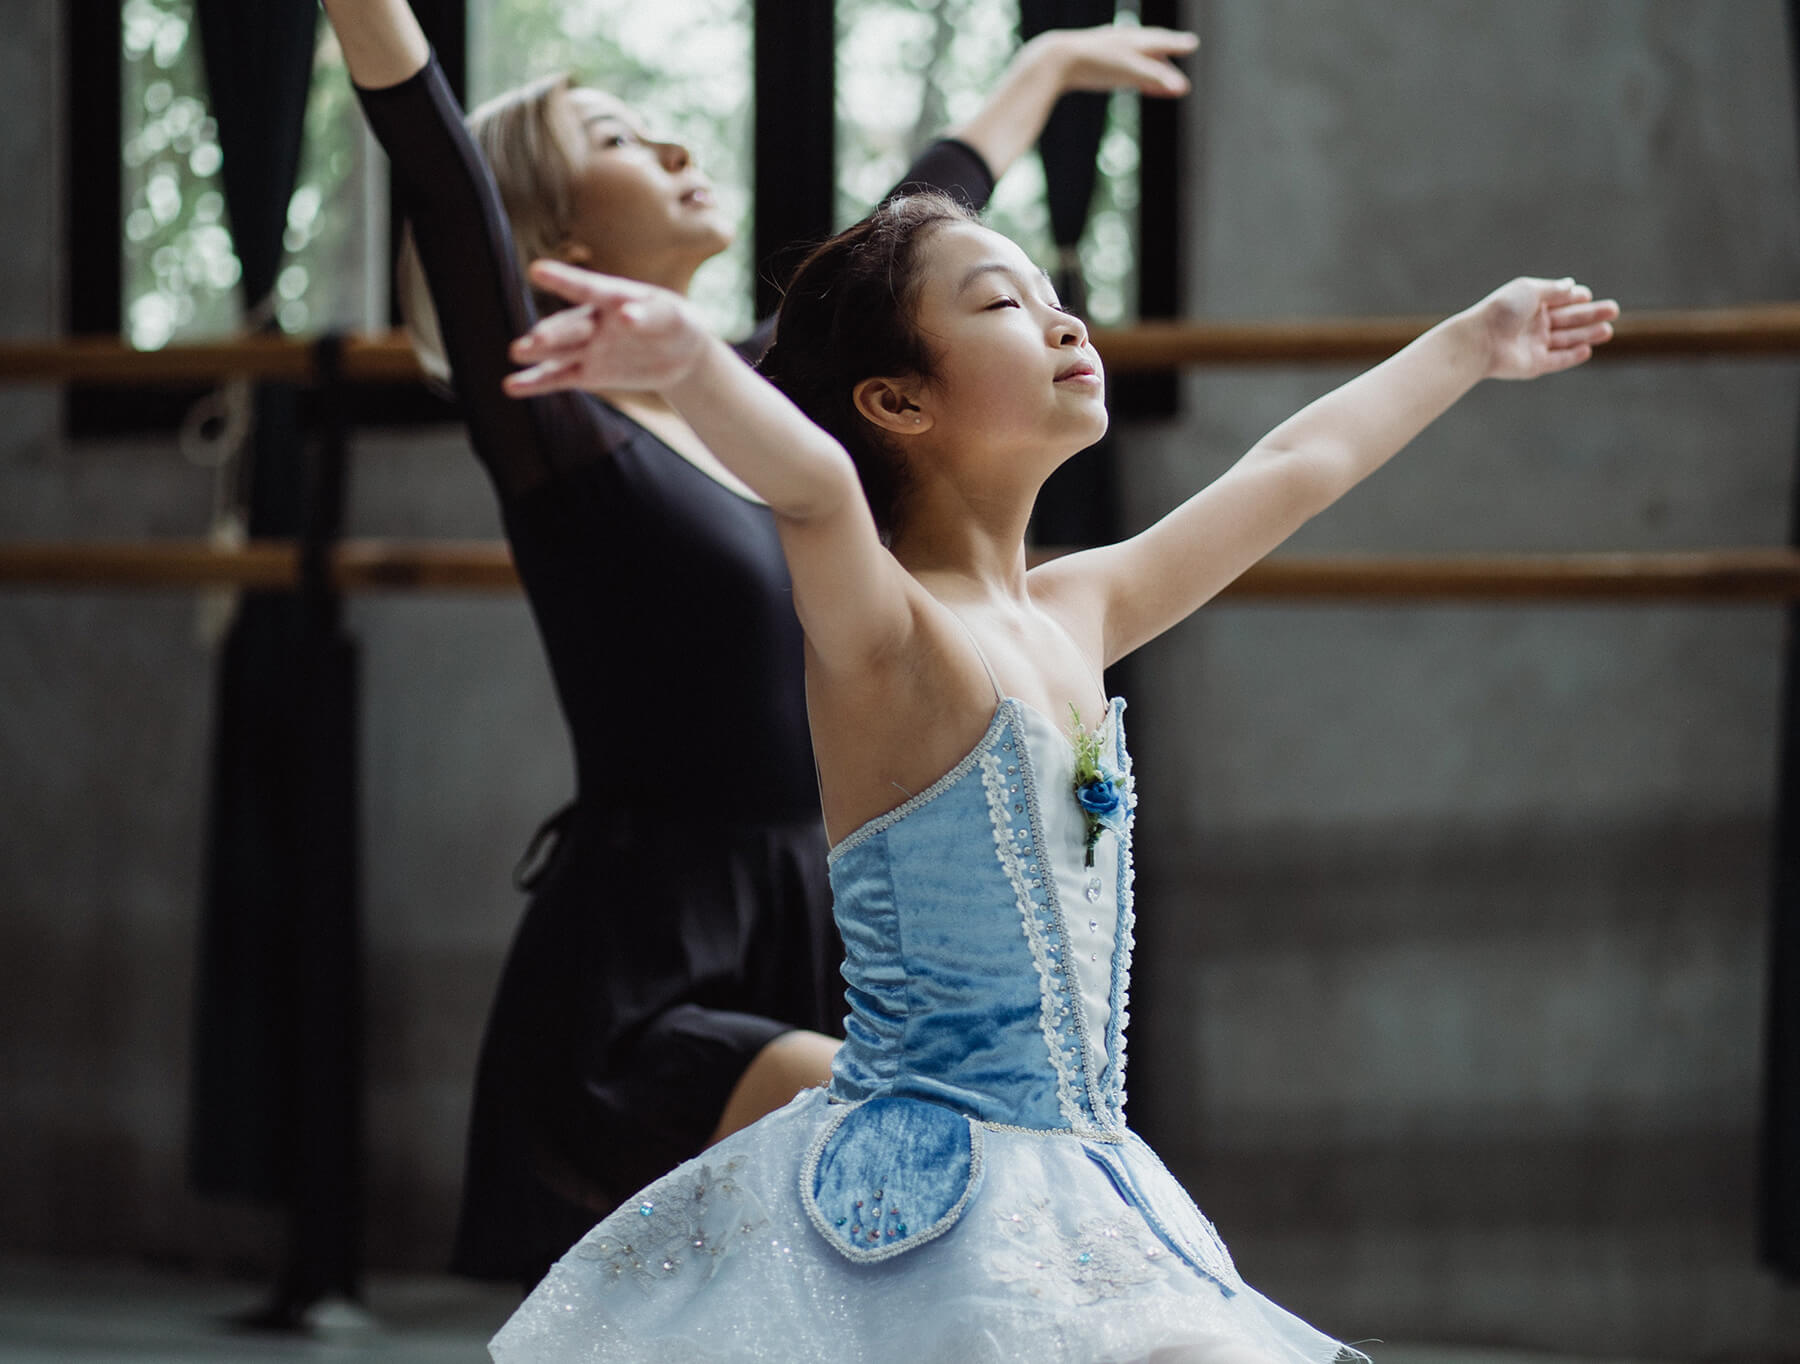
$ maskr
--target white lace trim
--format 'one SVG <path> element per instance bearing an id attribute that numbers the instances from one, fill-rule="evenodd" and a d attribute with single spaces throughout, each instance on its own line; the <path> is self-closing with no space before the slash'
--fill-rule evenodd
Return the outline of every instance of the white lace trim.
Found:
<path id="1" fill-rule="evenodd" d="M 997 858 L 1014 892 L 1030 954 L 1038 973 L 1040 988 L 1040 1026 L 1056 1076 L 1058 1107 L 1071 1128 L 1085 1126 L 1075 1087 L 1076 1074 L 1057 1027 L 1060 992 L 1052 976 L 1061 968 L 1053 961 L 1031 886 L 1018 851 L 1016 836 L 1007 812 L 1007 786 L 998 755 L 989 750 L 980 757 L 983 782 L 992 824 Z M 1013 750 L 1021 755 L 1018 764 L 1026 786 L 1027 808 L 1035 812 L 1035 794 L 1023 743 L 1015 726 Z"/>
<path id="2" fill-rule="evenodd" d="M 1131 758 L 1126 745 L 1122 725 L 1123 699 L 1116 699 L 1112 707 L 1114 755 L 1126 780 L 1127 813 L 1123 830 L 1118 837 L 1117 923 L 1114 962 L 1114 995 L 1108 1027 L 1109 1074 L 1103 1082 L 1102 1100 L 1109 1114 L 1122 1123 L 1125 1104 L 1126 1040 L 1129 1020 L 1130 976 L 1135 940 L 1133 833 L 1137 795 Z"/>
<path id="3" fill-rule="evenodd" d="M 977 1119 L 980 1126 L 990 1131 L 1044 1138 L 1073 1139 L 1119 1145 L 1126 1144 L 1128 1134 L 1123 1130 L 1106 1130 L 1085 1126 L 1066 1128 L 1034 1128 Z"/>

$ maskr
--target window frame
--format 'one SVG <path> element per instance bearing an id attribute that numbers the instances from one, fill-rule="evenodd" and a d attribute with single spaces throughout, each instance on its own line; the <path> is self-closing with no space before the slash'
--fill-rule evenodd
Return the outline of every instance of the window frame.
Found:
<path id="1" fill-rule="evenodd" d="M 775 297 L 770 258 L 788 243 L 821 239 L 831 231 L 835 170 L 835 0 L 753 0 L 753 225 L 759 317 Z M 67 255 L 65 325 L 69 335 L 122 335 L 122 218 L 120 176 L 76 174 L 81 166 L 117 164 L 123 115 L 119 0 L 71 0 L 63 30 L 65 79 L 64 238 Z M 1180 316 L 1182 307 L 1180 244 L 1184 237 L 1177 183 L 1179 124 L 1176 103 L 1145 100 L 1141 112 L 1138 223 L 1138 315 L 1145 320 Z M 173 431 L 210 385 L 161 389 L 73 383 L 64 390 L 64 431 L 75 438 Z M 356 425 L 407 426 L 454 419 L 453 409 L 422 384 L 352 386 L 352 419 Z M 411 0 L 458 99 L 466 97 L 467 27 L 464 0 Z M 1120 417 L 1167 415 L 1175 410 L 1175 375 L 1123 375 L 1114 387 L 1114 411 Z M 1141 22 L 1174 26 L 1179 20 L 1177 0 L 1142 0 Z M 390 213 L 392 245 L 397 245 L 402 219 L 397 209 Z M 390 297 L 390 319 L 399 321 Z"/>

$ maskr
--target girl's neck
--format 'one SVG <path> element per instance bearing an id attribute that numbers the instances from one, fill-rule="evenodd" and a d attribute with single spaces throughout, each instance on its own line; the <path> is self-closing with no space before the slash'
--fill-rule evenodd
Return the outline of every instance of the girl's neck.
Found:
<path id="1" fill-rule="evenodd" d="M 1025 532 L 1030 510 L 1029 504 L 1020 512 L 963 505 L 950 514 L 936 514 L 909 498 L 905 519 L 892 541 L 892 552 L 904 568 L 938 596 L 1023 601 L 1027 598 Z"/>

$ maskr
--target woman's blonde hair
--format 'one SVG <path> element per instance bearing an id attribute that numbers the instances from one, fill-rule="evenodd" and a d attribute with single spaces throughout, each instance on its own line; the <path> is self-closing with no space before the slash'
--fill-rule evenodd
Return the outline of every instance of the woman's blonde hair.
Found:
<path id="1" fill-rule="evenodd" d="M 494 178 L 510 225 L 521 272 L 531 260 L 554 254 L 572 235 L 574 167 L 559 119 L 561 97 L 577 82 L 568 72 L 542 78 L 486 101 L 466 117 L 469 129 Z M 396 294 L 405 328 L 422 368 L 431 379 L 448 385 L 450 369 L 438 319 L 409 223 L 404 233 L 395 268 Z M 540 312 L 561 304 L 540 296 L 537 300 Z"/>

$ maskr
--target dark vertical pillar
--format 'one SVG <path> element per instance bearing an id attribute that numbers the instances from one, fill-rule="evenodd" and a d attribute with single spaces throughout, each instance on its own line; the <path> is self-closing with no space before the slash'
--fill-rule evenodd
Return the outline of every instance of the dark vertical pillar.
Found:
<path id="1" fill-rule="evenodd" d="M 778 306 L 782 284 L 806 248 L 828 237 L 833 227 L 835 182 L 835 29 L 833 0 L 756 0 L 754 14 L 755 117 L 754 136 L 754 239 L 756 314 L 767 317 Z"/>
<path id="2" fill-rule="evenodd" d="M 1180 190 L 1193 172 L 1183 163 L 1181 129 L 1189 105 L 1186 100 L 1145 99 L 1140 102 L 1140 156 L 1138 252 L 1138 318 L 1145 321 L 1175 319 L 1185 315 L 1186 305 L 1182 260 L 1186 229 Z M 1172 371 L 1128 375 L 1114 387 L 1113 411 L 1122 416 L 1167 417 L 1177 412 L 1180 376 Z M 1145 26 L 1180 27 L 1180 0 L 1143 0 L 1139 15 Z"/>
<path id="3" fill-rule="evenodd" d="M 1046 174 L 1047 200 L 1053 240 L 1060 256 L 1052 273 L 1062 302 L 1078 314 L 1086 315 L 1086 289 L 1076 250 L 1087 226 L 1092 195 L 1097 179 L 1097 156 L 1106 125 L 1111 95 L 1103 92 L 1078 92 L 1063 96 L 1053 110 L 1037 144 Z M 1020 39 L 1027 40 L 1050 29 L 1091 27 L 1112 22 L 1116 14 L 1116 0 L 1020 0 Z"/>
<path id="4" fill-rule="evenodd" d="M 119 0 L 72 0 L 66 11 L 64 40 L 66 53 L 63 116 L 67 137 L 62 179 L 69 267 L 65 269 L 66 327 L 71 334 L 115 335 L 121 331 L 122 261 L 122 164 L 119 158 L 122 135 L 122 32 Z M 64 429 L 77 434 L 91 430 L 96 416 L 110 416 L 132 400 L 129 394 L 82 385 L 69 385 L 63 393 Z M 110 174 L 85 162 L 87 157 L 110 169 Z"/>
<path id="5" fill-rule="evenodd" d="M 297 807 L 302 817 L 296 829 L 295 1024 L 298 1092 L 291 1183 L 290 1254 L 276 1302 L 299 1312 L 323 1294 L 356 1295 L 361 1273 L 363 1185 L 363 1018 L 360 926 L 357 655 L 342 627 L 342 601 L 331 580 L 332 552 L 340 538 L 346 497 L 348 445 L 341 336 L 322 337 L 315 350 L 321 427 L 307 461 L 303 506 L 297 655 L 301 697 L 295 714 Z"/>
<path id="6" fill-rule="evenodd" d="M 77 254 L 68 275 L 68 328 L 73 334 L 118 332 L 121 308 L 121 171 L 118 157 L 122 133 L 121 55 L 123 50 L 119 0 L 72 0 L 65 18 L 68 59 L 64 116 L 70 148 L 109 148 L 111 158 L 103 170 L 74 165 L 65 167 L 66 205 L 71 241 L 106 246 Z"/>
<path id="7" fill-rule="evenodd" d="M 1787 1279 L 1800 1281 L 1800 609 L 1788 608 L 1775 821 L 1773 896 L 1771 909 L 1760 1213 L 1760 1250 L 1763 1261 Z M 1790 46 L 1796 91 L 1800 94 L 1800 0 L 1788 0 Z M 1790 543 L 1800 545 L 1800 471 L 1797 467 L 1791 494 Z"/>
<path id="8" fill-rule="evenodd" d="M 201 1190 L 276 1200 L 287 1210 L 289 1253 L 269 1305 L 247 1320 L 279 1329 L 299 1326 L 320 1297 L 357 1295 L 360 1248 L 360 1013 L 357 926 L 354 663 L 324 567 L 341 518 L 345 432 L 336 340 L 319 349 L 328 437 L 308 462 L 295 389 L 270 385 L 258 389 L 246 463 L 252 536 L 300 535 L 306 548 L 302 592 L 248 594 L 227 639 L 219 677 L 195 1047 L 192 1175 Z M 224 155 L 222 177 L 248 314 L 257 319 L 280 270 L 288 205 L 298 172 L 319 15 L 314 0 L 198 0 L 197 15 L 209 92 Z"/>

